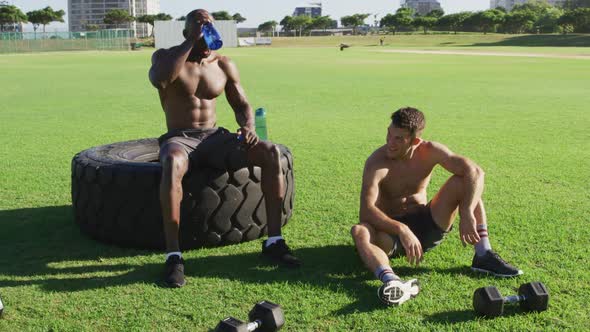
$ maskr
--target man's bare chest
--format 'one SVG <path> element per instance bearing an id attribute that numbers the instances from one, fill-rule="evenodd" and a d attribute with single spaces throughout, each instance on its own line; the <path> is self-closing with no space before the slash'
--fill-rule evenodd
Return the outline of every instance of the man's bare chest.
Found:
<path id="1" fill-rule="evenodd" d="M 184 93 L 188 95 L 192 95 L 200 99 L 214 99 L 223 93 L 227 81 L 227 77 L 221 68 L 215 64 L 211 64 L 206 66 L 201 66 L 187 65 L 181 70 L 178 81 L 178 88 Z"/>
<path id="2" fill-rule="evenodd" d="M 386 175 L 382 180 L 380 184 L 380 191 L 387 196 L 394 197 L 412 195 L 423 191 L 428 185 L 431 175 L 433 167 L 428 165 L 412 165 L 414 166 L 394 167 L 390 167 Z"/>

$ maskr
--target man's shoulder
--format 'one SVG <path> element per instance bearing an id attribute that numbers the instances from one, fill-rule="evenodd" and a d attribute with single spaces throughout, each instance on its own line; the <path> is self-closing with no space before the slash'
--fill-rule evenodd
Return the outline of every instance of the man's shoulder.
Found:
<path id="1" fill-rule="evenodd" d="M 233 61 L 228 57 L 223 55 L 217 54 L 216 53 L 216 58 L 217 64 L 225 74 L 228 78 L 228 82 L 235 82 L 239 81 L 239 76 L 238 72 L 237 67 Z"/>
<path id="2" fill-rule="evenodd" d="M 166 49 L 161 48 L 155 51 L 154 52 L 152 55 L 152 62 L 153 62 L 157 61 L 166 56 L 172 51 L 178 47 L 176 46 Z"/>
<path id="3" fill-rule="evenodd" d="M 382 146 L 377 149 L 367 158 L 363 172 L 363 178 L 368 179 L 373 179 L 369 182 L 380 181 L 384 178 L 388 171 L 389 167 L 388 160 L 386 157 L 385 146 Z"/>
<path id="4" fill-rule="evenodd" d="M 387 160 L 385 152 L 386 147 L 385 146 L 381 146 L 372 152 L 367 159 L 365 163 L 367 169 L 368 168 L 373 168 L 380 167 Z"/>
<path id="5" fill-rule="evenodd" d="M 161 48 L 156 50 L 153 54 L 153 56 L 159 56 L 166 55 L 170 53 L 174 52 L 181 48 L 181 45 L 176 45 L 169 48 Z"/>
<path id="6" fill-rule="evenodd" d="M 432 141 L 422 140 L 419 145 L 417 150 L 420 151 L 424 153 L 430 153 L 435 152 L 440 149 L 444 147 L 444 145 L 438 142 L 434 141 Z"/>
<path id="7" fill-rule="evenodd" d="M 448 147 L 441 143 L 434 141 L 422 141 L 419 147 L 416 151 L 416 156 L 419 160 L 438 163 L 443 159 L 445 159 L 451 152 Z"/>
<path id="8" fill-rule="evenodd" d="M 221 68 L 224 69 L 224 70 L 229 68 L 234 65 L 233 61 L 227 56 L 219 54 L 220 53 L 215 53 L 214 57 L 215 56 L 214 60 L 216 60 Z"/>

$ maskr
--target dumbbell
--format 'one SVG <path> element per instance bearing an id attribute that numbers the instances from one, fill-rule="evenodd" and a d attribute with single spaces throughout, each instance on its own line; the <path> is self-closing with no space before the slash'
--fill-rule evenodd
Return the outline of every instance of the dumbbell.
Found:
<path id="1" fill-rule="evenodd" d="M 269 332 L 277 331 L 285 324 L 284 316 L 282 308 L 277 304 L 267 301 L 261 301 L 255 305 L 253 309 L 249 313 L 249 320 L 252 322 L 243 322 L 233 317 L 228 317 L 220 321 L 215 330 L 217 332 L 248 332 L 252 331 Z"/>
<path id="2" fill-rule="evenodd" d="M 494 317 L 502 315 L 503 309 L 505 303 L 520 303 L 520 307 L 526 311 L 542 311 L 546 310 L 548 306 L 549 296 L 547 289 L 542 282 L 532 282 L 523 284 L 519 288 L 518 295 L 503 297 L 496 287 L 485 287 L 477 289 L 474 293 L 473 300 L 473 305 L 475 310 L 478 314 L 483 316 Z"/>

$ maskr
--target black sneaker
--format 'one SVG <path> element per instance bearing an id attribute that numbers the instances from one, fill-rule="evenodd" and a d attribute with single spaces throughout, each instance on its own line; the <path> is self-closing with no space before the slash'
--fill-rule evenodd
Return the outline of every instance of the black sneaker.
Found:
<path id="1" fill-rule="evenodd" d="M 266 240 L 262 242 L 262 255 L 267 258 L 275 262 L 283 265 L 289 267 L 297 268 L 297 267 L 301 266 L 301 261 L 293 255 L 291 251 L 287 245 L 284 239 L 280 239 L 267 247 L 266 244 Z"/>
<path id="2" fill-rule="evenodd" d="M 389 306 L 396 306 L 400 305 L 409 300 L 417 296 L 420 290 L 419 283 L 417 279 L 413 279 L 408 281 L 404 281 L 397 279 L 386 282 L 378 288 L 378 296 L 381 302 Z"/>
<path id="3" fill-rule="evenodd" d="M 184 276 L 184 260 L 180 256 L 176 255 L 171 255 L 167 260 L 165 264 L 166 265 L 165 270 L 164 282 L 168 287 L 175 288 L 179 288 L 185 285 L 186 283 Z"/>
<path id="4" fill-rule="evenodd" d="M 485 254 L 481 256 L 475 255 L 473 259 L 471 269 L 477 272 L 489 274 L 499 277 L 513 277 L 518 276 L 523 274 L 523 271 L 516 268 L 505 261 L 495 252 L 489 249 Z"/>

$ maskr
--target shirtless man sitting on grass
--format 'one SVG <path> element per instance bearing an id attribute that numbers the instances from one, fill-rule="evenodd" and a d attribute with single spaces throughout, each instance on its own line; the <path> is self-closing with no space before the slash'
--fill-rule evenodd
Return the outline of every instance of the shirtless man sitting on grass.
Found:
<path id="1" fill-rule="evenodd" d="M 522 271 L 504 261 L 491 247 L 487 230 L 487 220 L 482 197 L 484 186 L 484 172 L 476 163 L 462 156 L 455 154 L 442 144 L 421 139 L 421 134 L 425 126 L 424 114 L 415 108 L 406 107 L 393 113 L 387 132 L 386 144 L 377 149 L 366 161 L 363 177 L 360 206 L 360 223 L 352 227 L 351 232 L 361 260 L 384 283 L 378 290 L 379 299 L 386 305 L 398 305 L 416 296 L 420 292 L 417 280 L 402 281 L 393 271 L 389 263 L 389 257 L 406 256 L 409 263 L 417 266 L 423 258 L 423 253 L 439 245 L 451 228 L 458 211 L 460 216 L 459 235 L 464 245 L 469 244 L 474 245 L 475 253 L 471 266 L 472 270 L 500 277 L 511 277 L 522 275 Z M 440 189 L 429 203 L 426 193 L 433 169 L 437 164 L 453 174 Z"/>

